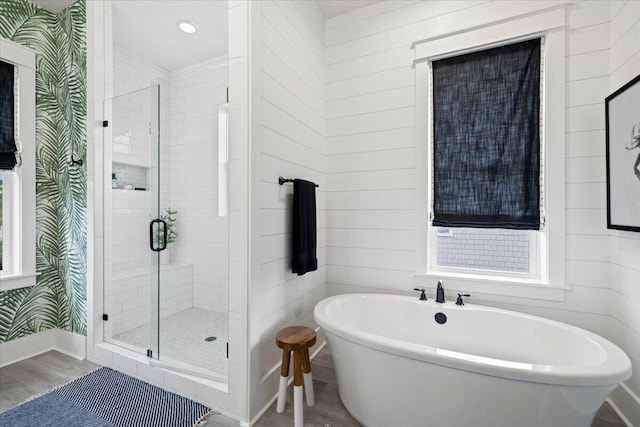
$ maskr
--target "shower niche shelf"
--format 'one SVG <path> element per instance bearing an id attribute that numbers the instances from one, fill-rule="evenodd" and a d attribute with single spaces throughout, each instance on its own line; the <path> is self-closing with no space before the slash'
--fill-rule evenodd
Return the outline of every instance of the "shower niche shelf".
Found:
<path id="1" fill-rule="evenodd" d="M 136 191 L 149 191 L 149 177 L 150 169 L 147 167 L 124 163 L 114 162 L 112 164 L 112 173 L 116 175 L 118 183 L 118 188 L 111 188 L 114 190 L 126 190 L 145 189 Z"/>

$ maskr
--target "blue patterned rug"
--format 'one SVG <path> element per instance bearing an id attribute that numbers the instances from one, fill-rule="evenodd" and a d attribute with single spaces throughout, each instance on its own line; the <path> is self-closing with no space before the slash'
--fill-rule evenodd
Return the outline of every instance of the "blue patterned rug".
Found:
<path id="1" fill-rule="evenodd" d="M 100 368 L 45 395 L 29 401 L 0 414 L 0 426 L 5 427 L 183 427 L 193 427 L 205 415 L 209 412 L 209 408 L 188 399 L 108 368 Z"/>

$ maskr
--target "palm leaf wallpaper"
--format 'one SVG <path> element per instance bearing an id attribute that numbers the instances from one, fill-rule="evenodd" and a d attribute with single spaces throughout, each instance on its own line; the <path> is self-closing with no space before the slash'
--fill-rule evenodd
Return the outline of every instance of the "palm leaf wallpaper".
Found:
<path id="1" fill-rule="evenodd" d="M 81 0 L 55 15 L 26 0 L 0 0 L 0 36 L 28 47 L 38 52 L 36 78 L 36 266 L 38 274 L 36 286 L 0 292 L 0 343 L 48 329 L 57 328 L 86 335 L 87 211 L 86 168 L 68 164 L 72 154 L 77 158 L 86 158 L 86 53 L 85 0 Z"/>

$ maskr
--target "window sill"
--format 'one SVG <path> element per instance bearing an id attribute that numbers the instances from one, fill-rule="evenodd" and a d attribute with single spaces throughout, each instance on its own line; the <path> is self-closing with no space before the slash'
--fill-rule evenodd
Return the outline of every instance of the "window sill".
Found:
<path id="1" fill-rule="evenodd" d="M 504 297 L 510 297 L 536 299 L 552 301 L 565 301 L 565 291 L 569 289 L 568 286 L 547 284 L 530 280 L 519 281 L 506 279 L 505 277 L 493 276 L 481 277 L 449 272 L 432 273 L 416 273 L 414 282 L 416 286 L 431 289 L 431 293 L 435 296 L 435 283 L 439 280 L 444 280 L 447 299 L 455 299 L 458 293 L 471 293 L 475 298 L 496 301 L 502 301 Z"/>
<path id="2" fill-rule="evenodd" d="M 0 275 L 0 292 L 21 288 L 32 286 L 34 286 L 36 282 L 36 278 L 37 274 L 35 273 L 10 274 L 4 275 Z"/>

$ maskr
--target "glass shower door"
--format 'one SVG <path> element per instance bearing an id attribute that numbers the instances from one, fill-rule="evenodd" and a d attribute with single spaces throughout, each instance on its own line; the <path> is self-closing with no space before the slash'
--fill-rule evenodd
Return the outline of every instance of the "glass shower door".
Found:
<path id="1" fill-rule="evenodd" d="M 157 359 L 159 355 L 159 320 L 161 257 L 167 246 L 167 228 L 165 220 L 161 216 L 163 201 L 161 187 L 163 171 L 160 153 L 160 88 L 158 84 L 150 87 L 122 95 L 105 101 L 104 144 L 105 177 L 104 194 L 104 241 L 104 340 Z"/>

